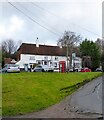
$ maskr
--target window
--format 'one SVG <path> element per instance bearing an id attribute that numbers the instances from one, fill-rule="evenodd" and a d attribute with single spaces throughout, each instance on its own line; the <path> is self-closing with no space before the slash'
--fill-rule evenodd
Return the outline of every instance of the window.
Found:
<path id="1" fill-rule="evenodd" d="M 55 61 L 54 66 L 55 67 L 57 67 L 57 63 Z"/>
<path id="2" fill-rule="evenodd" d="M 35 56 L 30 56 L 30 60 L 35 60 Z"/>
<path id="3" fill-rule="evenodd" d="M 58 60 L 58 57 L 55 57 L 55 60 Z"/>
<path id="4" fill-rule="evenodd" d="M 44 61 L 44 65 L 47 65 L 47 61 Z"/>
<path id="5" fill-rule="evenodd" d="M 42 60 L 36 60 L 37 65 L 38 64 L 42 64 Z"/>
<path id="6" fill-rule="evenodd" d="M 79 61 L 78 57 L 77 59 L 76 57 L 75 61 Z"/>
<path id="7" fill-rule="evenodd" d="M 38 60 L 38 64 L 41 64 L 40 60 L 39 62 Z"/>
<path id="8" fill-rule="evenodd" d="M 47 55 L 45 58 L 44 56 L 44 60 L 48 60 L 48 59 Z"/>
<path id="9" fill-rule="evenodd" d="M 37 69 L 42 69 L 42 66 L 36 66 Z"/>

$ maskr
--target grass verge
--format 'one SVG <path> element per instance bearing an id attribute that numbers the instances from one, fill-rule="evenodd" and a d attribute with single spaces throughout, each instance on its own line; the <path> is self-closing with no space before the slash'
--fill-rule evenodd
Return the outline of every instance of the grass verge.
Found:
<path id="1" fill-rule="evenodd" d="M 24 73 L 18 73 L 12 74 L 14 73 L 8 74 L 3 74 L 2 77 L 2 109 L 3 107 L 2 112 L 3 116 L 10 116 L 24 114 L 30 112 L 37 111 L 41 110 L 58 102 L 68 95 L 72 94 L 73 92 L 81 86 L 93 79 L 101 75 L 103 73 L 98 72 L 82 73 L 28 73 L 22 72 Z"/>

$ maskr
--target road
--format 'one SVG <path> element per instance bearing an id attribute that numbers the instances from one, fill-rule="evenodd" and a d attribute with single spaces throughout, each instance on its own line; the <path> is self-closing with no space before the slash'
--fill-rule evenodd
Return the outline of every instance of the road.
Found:
<path id="1" fill-rule="evenodd" d="M 71 96 L 69 104 L 70 108 L 70 109 L 72 112 L 83 113 L 97 114 L 102 115 L 102 82 L 104 77 L 100 77 L 90 82 L 82 87 L 76 92 Z"/>
<path id="2" fill-rule="evenodd" d="M 97 118 L 102 117 L 102 85 L 103 77 L 100 77 L 90 82 L 83 86 L 79 89 L 73 94 L 70 96 L 68 96 L 63 100 L 59 103 L 49 107 L 49 108 L 46 109 L 38 112 L 29 113 L 24 115 L 14 116 L 9 118 Z"/>

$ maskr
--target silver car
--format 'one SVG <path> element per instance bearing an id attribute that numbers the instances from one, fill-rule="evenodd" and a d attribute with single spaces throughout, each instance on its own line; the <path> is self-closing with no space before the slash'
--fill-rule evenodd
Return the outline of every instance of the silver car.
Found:
<path id="1" fill-rule="evenodd" d="M 53 72 L 54 70 L 54 68 L 47 65 L 38 65 L 34 68 L 34 72 Z"/>
<path id="2" fill-rule="evenodd" d="M 2 70 L 2 73 L 7 73 L 16 72 L 20 72 L 20 69 L 18 65 L 14 64 L 6 64 Z"/>

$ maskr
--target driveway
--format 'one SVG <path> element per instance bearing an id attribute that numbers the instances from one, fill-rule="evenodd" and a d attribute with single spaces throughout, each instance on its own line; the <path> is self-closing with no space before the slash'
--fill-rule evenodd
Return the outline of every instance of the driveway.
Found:
<path id="1" fill-rule="evenodd" d="M 73 94 L 72 95 L 67 97 L 58 104 L 56 104 L 44 110 L 37 112 L 29 113 L 25 115 L 15 116 L 11 118 L 97 118 L 102 117 L 102 77 L 100 77 L 90 82 L 83 86 L 79 89 Z"/>

